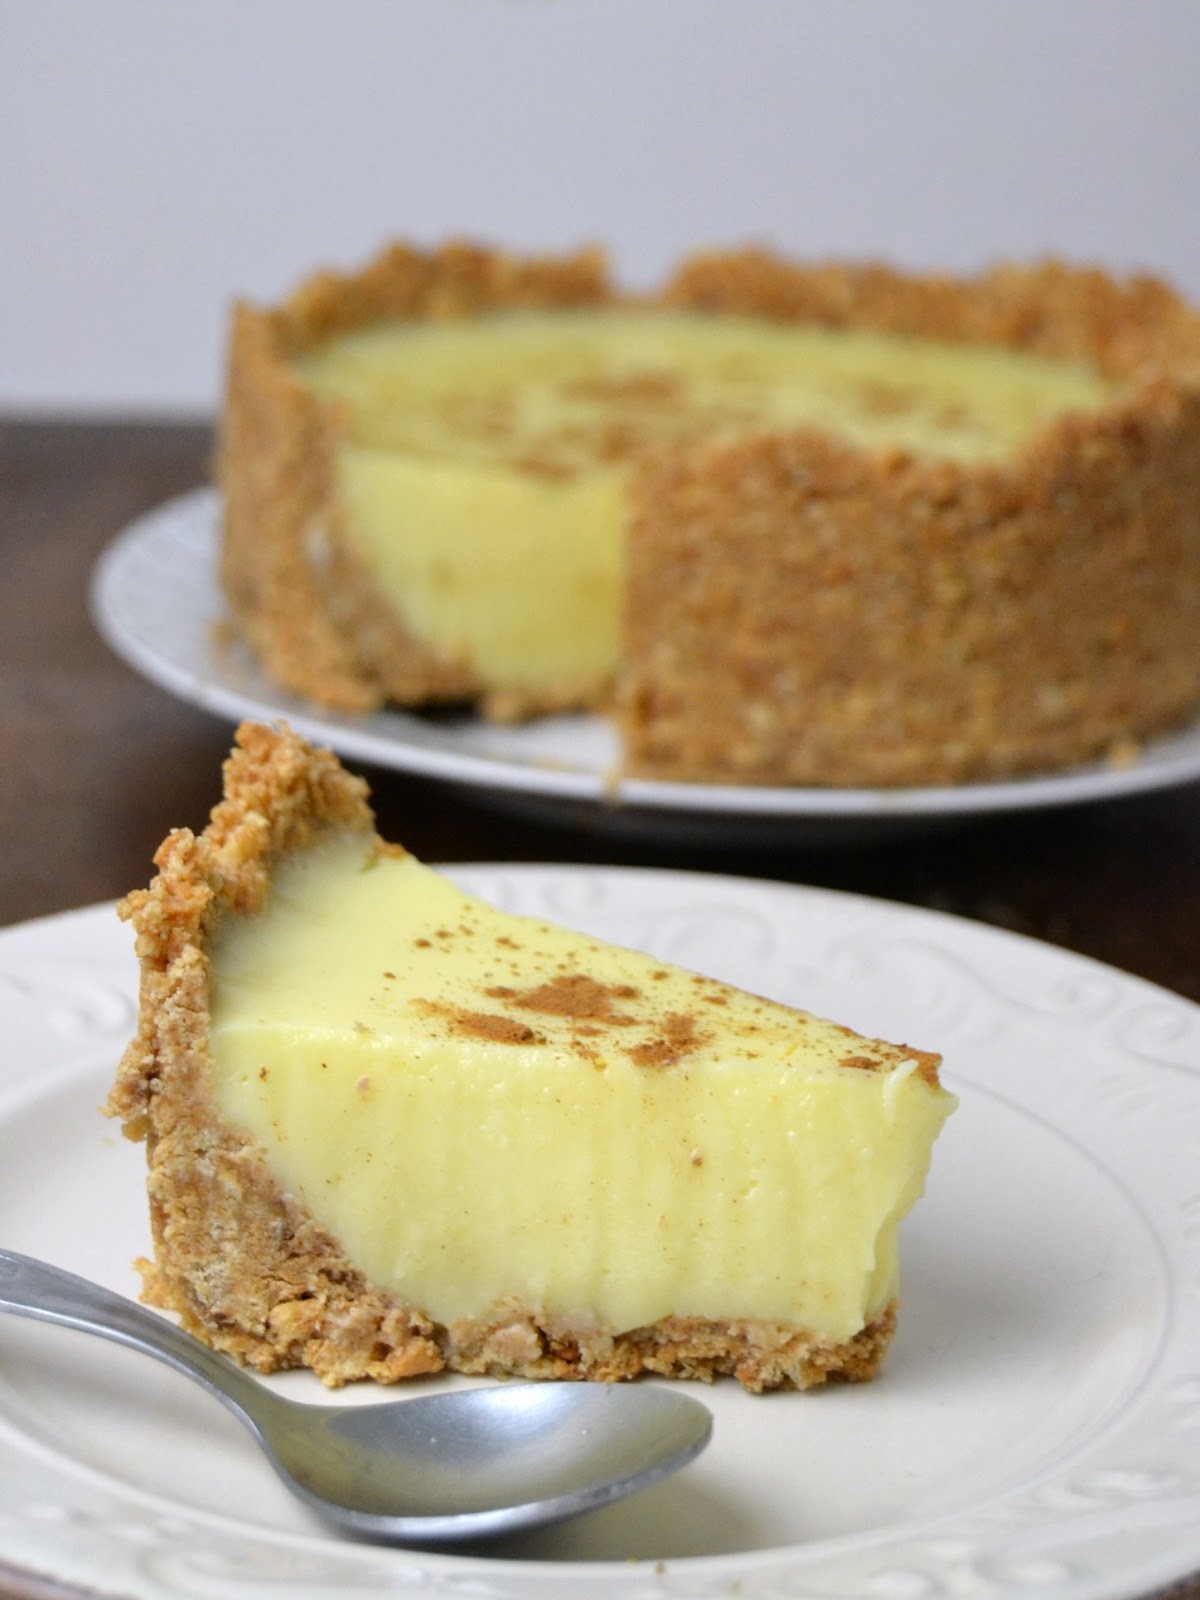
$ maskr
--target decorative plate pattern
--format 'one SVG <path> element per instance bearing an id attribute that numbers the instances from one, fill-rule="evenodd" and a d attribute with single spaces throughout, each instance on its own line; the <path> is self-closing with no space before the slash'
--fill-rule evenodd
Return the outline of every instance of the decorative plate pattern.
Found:
<path id="1" fill-rule="evenodd" d="M 225 614 L 215 577 L 218 505 L 214 492 L 204 489 L 174 500 L 131 525 L 102 558 L 93 581 L 93 615 L 111 647 L 134 668 L 173 694 L 231 720 L 286 718 L 297 730 L 351 758 L 471 785 L 492 803 L 559 821 L 585 814 L 592 825 L 615 831 L 711 838 L 747 835 L 822 840 L 908 829 L 942 818 L 1097 800 L 1175 785 L 1200 777 L 1200 722 L 1146 746 L 1136 764 L 1123 768 L 1095 764 L 1048 776 L 938 788 L 892 789 L 754 788 L 614 778 L 619 754 L 614 731 L 597 716 L 550 717 L 517 727 L 496 726 L 471 715 L 423 717 L 393 710 L 356 718 L 322 711 L 281 691 L 264 676 L 248 651 L 219 627 Z"/>
<path id="2" fill-rule="evenodd" d="M 962 1102 L 939 1142 L 927 1194 L 905 1225 L 901 1331 L 877 1383 L 756 1399 L 725 1383 L 704 1392 L 717 1421 L 711 1448 L 680 1475 L 631 1500 L 566 1525 L 462 1553 L 405 1552 L 335 1539 L 291 1501 L 236 1421 L 176 1374 L 115 1347 L 18 1319 L 0 1318 L 0 1585 L 36 1597 L 101 1593 L 148 1600 L 304 1600 L 401 1594 L 432 1600 L 692 1600 L 735 1594 L 765 1600 L 1103 1600 L 1137 1595 L 1200 1568 L 1200 1008 L 1115 971 L 1002 932 L 923 911 L 825 892 L 709 876 L 612 869 L 483 866 L 453 869 L 459 881 L 511 909 L 555 918 L 945 1055 L 945 1078 Z M 105 906 L 0 931 L 0 1240 L 135 1295 L 131 1258 L 148 1248 L 140 1153 L 97 1113 L 134 1016 L 134 972 L 127 932 Z M 294 1395 L 321 1397 L 307 1373 L 271 1380 Z"/>

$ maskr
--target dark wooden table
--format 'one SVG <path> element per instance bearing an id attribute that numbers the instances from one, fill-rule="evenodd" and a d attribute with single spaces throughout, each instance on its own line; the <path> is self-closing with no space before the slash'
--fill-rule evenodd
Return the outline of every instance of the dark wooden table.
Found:
<path id="1" fill-rule="evenodd" d="M 203 425 L 79 424 L 15 421 L 0 426 L 0 925 L 117 896 L 150 876 L 152 852 L 170 827 L 202 825 L 215 798 L 231 728 L 140 680 L 108 651 L 89 622 L 86 597 L 90 569 L 105 545 L 133 516 L 207 479 L 212 435 Z M 553 827 L 509 817 L 469 792 L 385 771 L 370 772 L 383 831 L 428 860 L 573 861 L 648 864 L 737 873 L 850 890 L 964 915 L 1082 952 L 1200 1001 L 1200 784 L 1121 801 L 987 818 L 965 826 L 850 846 L 772 844 L 767 848 L 646 843 L 574 824 Z M 1179 1594 L 1200 1600 L 1200 1579 Z"/>

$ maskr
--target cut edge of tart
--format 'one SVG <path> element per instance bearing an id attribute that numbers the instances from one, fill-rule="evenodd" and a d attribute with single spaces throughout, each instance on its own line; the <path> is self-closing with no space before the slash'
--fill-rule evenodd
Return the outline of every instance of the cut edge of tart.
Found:
<path id="1" fill-rule="evenodd" d="M 597 940 L 487 908 L 376 835 L 365 784 L 290 732 L 245 724 L 225 771 L 225 794 L 202 835 L 175 830 L 157 852 L 158 877 L 120 906 L 135 928 L 142 983 L 138 1030 L 124 1056 L 108 1108 L 146 1148 L 154 1263 L 142 1263 L 147 1296 L 206 1342 L 263 1371 L 308 1366 L 328 1385 L 369 1377 L 386 1383 L 444 1369 L 539 1378 L 736 1377 L 752 1391 L 874 1376 L 896 1326 L 896 1228 L 922 1189 L 933 1140 L 955 1101 L 938 1083 L 936 1055 L 885 1043 Z M 431 917 L 483 929 L 513 973 L 502 985 L 480 969 L 475 948 L 454 967 L 450 927 L 416 924 L 399 900 L 384 908 L 392 938 L 376 988 L 404 982 L 403 949 L 411 951 L 417 988 L 402 1002 L 363 995 L 350 1016 L 300 1015 L 252 983 L 275 962 L 270 917 L 290 917 L 289 872 L 301 900 L 350 849 L 354 893 L 433 893 Z M 519 1236 L 509 1288 L 481 1289 L 466 1271 L 475 1227 L 488 1271 Z M 319 992 L 324 979 L 303 963 L 331 941 L 301 926 L 291 993 Z M 635 1327 L 605 1321 L 609 1303 L 660 1307 Z M 230 1019 L 217 978 L 233 993 L 235 1055 L 220 1041 Z M 752 1312 L 784 1303 L 814 1307 L 812 1319 Z M 335 865 L 332 900 L 317 901 L 321 918 L 342 900 L 341 865 Z M 323 1183 L 353 1196 L 340 1211 L 321 1200 Z M 663 999 L 693 984 L 690 1017 Z M 400 1230 L 378 1237 L 377 1214 L 391 1207 Z M 814 1241 L 806 1286 L 800 1240 Z M 280 1127 L 307 1095 L 306 1119 Z M 805 1183 L 823 1197 L 806 1215 Z M 344 926 L 364 922 L 355 899 Z M 425 1099 L 404 1100 L 411 1077 Z M 234 947 L 249 937 L 249 965 Z M 397 1105 L 421 1105 L 405 1122 Z"/>

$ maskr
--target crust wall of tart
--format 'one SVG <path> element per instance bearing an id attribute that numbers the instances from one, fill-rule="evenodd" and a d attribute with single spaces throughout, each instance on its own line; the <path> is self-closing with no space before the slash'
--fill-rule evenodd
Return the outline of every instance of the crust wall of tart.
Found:
<path id="1" fill-rule="evenodd" d="M 814 429 L 655 453 L 632 477 L 625 649 L 619 708 L 628 771 L 651 777 L 759 784 L 895 785 L 966 782 L 1131 753 L 1131 742 L 1175 726 L 1200 705 L 1200 320 L 1165 287 L 1147 279 L 1121 286 L 1103 275 L 1057 267 L 999 270 L 972 282 L 906 278 L 882 268 L 806 272 L 762 255 L 698 258 L 684 267 L 668 293 L 674 304 L 981 343 L 1090 362 L 1123 386 L 1104 409 L 1054 420 L 1011 460 L 965 464 L 859 450 Z"/>
<path id="2" fill-rule="evenodd" d="M 866 457 L 809 433 L 706 446 L 646 463 L 633 480 L 625 658 L 619 712 L 628 770 L 649 777 L 754 784 L 917 786 L 994 778 L 1121 754 L 1130 742 L 1178 725 L 1200 702 L 1200 397 L 1165 388 L 1101 419 L 1066 419 L 1009 469 Z"/>
<path id="3" fill-rule="evenodd" d="M 490 1316 L 445 1326 L 369 1283 L 333 1239 L 273 1177 L 263 1148 L 224 1120 L 211 1089 L 209 949 L 224 917 L 252 915 L 269 894 L 272 866 L 285 852 L 306 849 L 333 828 L 375 835 L 365 785 L 291 733 L 246 724 L 225 770 L 225 794 L 202 835 L 173 831 L 156 855 L 158 874 L 149 888 L 129 894 L 119 910 L 135 929 L 141 981 L 138 1032 L 124 1054 L 107 1108 L 133 1139 L 146 1141 L 154 1262 L 140 1262 L 148 1301 L 180 1315 L 184 1327 L 207 1343 L 264 1372 L 306 1366 L 331 1386 L 362 1378 L 391 1382 L 442 1370 L 539 1378 L 619 1380 L 645 1373 L 704 1380 L 732 1374 L 750 1391 L 819 1384 L 831 1376 L 861 1382 L 876 1374 L 895 1327 L 895 1304 L 848 1341 L 834 1344 L 793 1327 L 756 1322 L 671 1318 L 616 1336 L 545 1320 L 516 1298 L 495 1308 Z"/>
<path id="4" fill-rule="evenodd" d="M 765 431 L 736 441 L 654 450 L 630 470 L 624 655 L 615 695 L 628 772 L 652 778 L 762 784 L 894 785 L 962 782 L 1135 753 L 1137 741 L 1182 722 L 1200 701 L 1200 318 L 1164 284 L 1047 263 L 964 279 L 906 275 L 882 266 L 797 265 L 760 251 L 695 255 L 649 303 L 975 343 L 1089 362 L 1122 387 L 1107 407 L 1051 422 L 1010 460 L 967 465 L 865 450 L 821 430 Z M 320 275 L 274 312 L 237 308 L 218 470 L 226 508 L 221 577 L 235 618 L 277 683 L 341 709 L 475 699 L 485 715 L 506 720 L 578 704 L 575 686 L 537 696 L 499 692 L 476 677 L 468 661 L 435 657 L 373 589 L 335 490 L 338 418 L 302 385 L 287 359 L 328 337 L 387 318 L 459 319 L 500 307 L 559 307 L 621 302 L 597 253 L 526 261 L 464 244 L 427 254 L 397 246 L 357 276 Z"/>

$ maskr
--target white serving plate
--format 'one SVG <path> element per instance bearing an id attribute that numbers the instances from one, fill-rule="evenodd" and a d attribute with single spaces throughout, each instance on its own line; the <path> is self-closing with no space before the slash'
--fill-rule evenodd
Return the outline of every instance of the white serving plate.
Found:
<path id="1" fill-rule="evenodd" d="M 944 1051 L 944 1079 L 961 1099 L 936 1148 L 931 1183 L 902 1233 L 903 1305 L 897 1340 L 876 1383 L 754 1398 L 727 1382 L 701 1392 L 715 1412 L 715 1441 L 697 1463 L 643 1495 L 571 1523 L 485 1548 L 439 1554 L 378 1548 L 333 1537 L 290 1499 L 241 1427 L 197 1388 L 131 1352 L 42 1325 L 0 1316 L 0 1587 L 32 1598 L 101 1594 L 144 1600 L 326 1600 L 353 1595 L 474 1600 L 666 1600 L 738 1595 L 766 1600 L 1111 1600 L 1138 1595 L 1200 1568 L 1200 1008 L 1123 974 L 1029 940 L 938 914 L 829 892 L 711 876 L 618 869 L 504 866 L 452 868 L 455 878 L 508 908 L 557 919 L 841 1019 L 861 1030 Z M 0 931 L 0 1241 L 136 1295 L 132 1258 L 149 1248 L 141 1154 L 98 1111 L 135 1018 L 135 975 L 128 932 L 107 905 Z M 322 1397 L 308 1373 L 270 1380 L 296 1397 Z"/>

